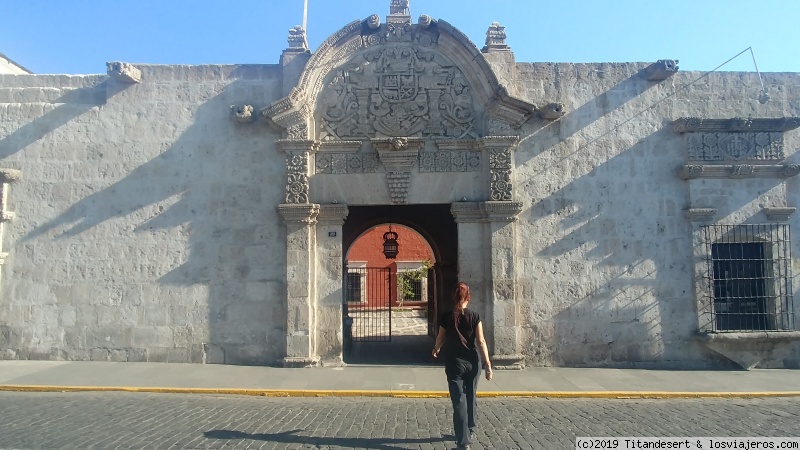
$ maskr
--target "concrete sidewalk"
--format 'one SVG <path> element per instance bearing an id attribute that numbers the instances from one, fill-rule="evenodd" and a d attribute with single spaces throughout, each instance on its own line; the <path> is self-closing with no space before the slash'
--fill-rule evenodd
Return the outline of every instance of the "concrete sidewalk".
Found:
<path id="1" fill-rule="evenodd" d="M 337 368 L 288 369 L 267 367 L 130 362 L 8 361 L 0 361 L 0 390 L 31 391 L 125 391 L 187 393 L 209 393 L 270 396 L 377 396 L 400 397 L 447 397 L 447 388 L 443 367 L 351 365 Z M 800 396 L 800 371 L 775 369 L 743 371 L 681 371 L 585 368 L 530 368 L 516 371 L 496 371 L 494 380 L 479 382 L 479 395 L 489 397 L 589 397 L 612 398 L 622 397 L 647 398 Z"/>

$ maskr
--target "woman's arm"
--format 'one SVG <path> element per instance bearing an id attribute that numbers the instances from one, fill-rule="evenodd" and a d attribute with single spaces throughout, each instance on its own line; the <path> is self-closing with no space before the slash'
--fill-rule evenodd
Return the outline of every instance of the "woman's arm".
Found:
<path id="1" fill-rule="evenodd" d="M 482 359 L 486 367 L 486 373 L 485 375 L 487 380 L 491 380 L 493 376 L 492 368 L 489 357 L 488 348 L 485 339 L 482 324 L 480 321 L 477 326 L 477 342 Z"/>
<path id="2" fill-rule="evenodd" d="M 446 331 L 445 328 L 440 326 L 433 350 L 432 351 L 432 357 L 437 358 L 445 341 L 445 335 Z"/>

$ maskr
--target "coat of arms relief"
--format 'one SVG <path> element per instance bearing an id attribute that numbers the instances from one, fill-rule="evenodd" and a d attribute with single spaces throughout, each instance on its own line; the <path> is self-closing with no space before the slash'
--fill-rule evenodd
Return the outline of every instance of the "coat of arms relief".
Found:
<path id="1" fill-rule="evenodd" d="M 478 138 L 477 115 L 470 89 L 462 72 L 439 53 L 425 47 L 401 43 L 392 43 L 385 45 L 376 45 L 361 52 L 349 63 L 335 70 L 326 83 L 318 109 L 318 135 L 320 140 L 343 140 L 400 136 L 447 139 L 461 139 Z"/>

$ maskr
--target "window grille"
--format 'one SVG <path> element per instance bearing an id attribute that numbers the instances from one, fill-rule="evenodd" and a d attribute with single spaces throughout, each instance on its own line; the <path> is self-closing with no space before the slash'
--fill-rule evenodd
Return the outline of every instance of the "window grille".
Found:
<path id="1" fill-rule="evenodd" d="M 793 308 L 789 225 L 784 224 L 751 224 L 745 225 L 709 225 L 702 227 L 708 263 L 705 278 L 704 308 L 711 313 L 710 329 L 719 332 L 788 331 L 796 329 Z"/>
<path id="2" fill-rule="evenodd" d="M 352 270 L 347 273 L 346 284 L 346 294 L 345 298 L 346 302 L 364 302 L 365 300 L 363 293 L 365 287 L 363 282 L 364 274 L 360 271 L 355 271 Z"/>

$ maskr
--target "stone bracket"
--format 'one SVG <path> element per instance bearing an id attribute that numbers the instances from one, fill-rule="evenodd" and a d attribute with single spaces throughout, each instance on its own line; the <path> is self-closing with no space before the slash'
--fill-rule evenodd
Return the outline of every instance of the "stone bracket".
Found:
<path id="1" fill-rule="evenodd" d="M 763 209 L 763 210 L 768 220 L 773 221 L 779 222 L 783 222 L 787 221 L 791 215 L 795 213 L 797 208 L 793 207 L 767 207 Z"/>
<path id="2" fill-rule="evenodd" d="M 711 222 L 716 214 L 718 209 L 710 208 L 690 208 L 684 211 L 684 216 L 688 219 L 693 222 Z"/>
<path id="3" fill-rule="evenodd" d="M 107 73 L 109 76 L 122 83 L 131 84 L 136 84 L 140 82 L 142 74 L 140 69 L 132 64 L 124 62 L 107 62 Z"/>
<path id="4" fill-rule="evenodd" d="M 663 81 L 679 71 L 678 60 L 662 59 L 664 60 L 659 60 L 649 66 L 643 70 L 643 76 L 649 81 Z"/>

